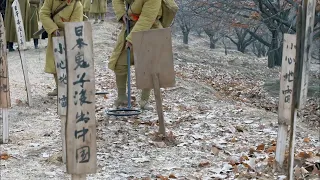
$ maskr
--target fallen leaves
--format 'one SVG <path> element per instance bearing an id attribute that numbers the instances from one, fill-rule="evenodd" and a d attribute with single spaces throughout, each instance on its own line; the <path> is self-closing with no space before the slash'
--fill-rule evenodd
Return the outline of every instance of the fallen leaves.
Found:
<path id="1" fill-rule="evenodd" d="M 0 154 L 0 159 L 3 160 L 8 160 L 10 156 L 5 152 Z"/>
<path id="2" fill-rule="evenodd" d="M 220 150 L 216 147 L 214 146 L 213 148 L 212 146 L 211 153 L 216 156 L 218 155 Z"/>
<path id="3" fill-rule="evenodd" d="M 201 167 L 205 167 L 210 166 L 210 162 L 206 161 L 202 161 L 204 162 L 200 162 L 198 166 Z"/>
<path id="4" fill-rule="evenodd" d="M 276 146 L 272 146 L 267 149 L 267 153 L 272 153 L 276 152 Z"/>
<path id="5" fill-rule="evenodd" d="M 265 149 L 265 145 L 263 144 L 259 144 L 261 145 L 258 145 L 256 150 L 261 151 L 263 151 Z"/>
<path id="6" fill-rule="evenodd" d="M 162 180 L 176 179 L 178 178 L 172 173 L 168 176 L 157 175 L 156 178 Z"/>
<path id="7" fill-rule="evenodd" d="M 310 138 L 306 137 L 307 138 L 304 138 L 303 142 L 308 143 L 310 142 Z"/>

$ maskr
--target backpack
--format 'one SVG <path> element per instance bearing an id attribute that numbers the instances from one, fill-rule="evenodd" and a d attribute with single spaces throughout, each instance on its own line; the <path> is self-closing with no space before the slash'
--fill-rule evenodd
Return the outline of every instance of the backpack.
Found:
<path id="1" fill-rule="evenodd" d="M 179 9 L 177 4 L 176 4 L 175 0 L 162 0 L 162 18 L 161 16 L 160 21 L 163 27 L 166 28 L 171 26 L 172 25 L 175 18 L 176 14 L 178 10 Z"/>

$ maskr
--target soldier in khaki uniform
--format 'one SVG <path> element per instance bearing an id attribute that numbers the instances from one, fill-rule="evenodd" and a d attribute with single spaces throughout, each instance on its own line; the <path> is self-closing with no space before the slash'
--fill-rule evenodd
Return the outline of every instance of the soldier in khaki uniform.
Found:
<path id="1" fill-rule="evenodd" d="M 94 24 L 98 23 L 99 15 L 101 19 L 101 20 L 100 24 L 101 23 L 105 22 L 104 21 L 106 10 L 107 4 L 107 0 L 91 0 L 90 13 L 94 15 L 95 19 Z"/>
<path id="2" fill-rule="evenodd" d="M 9 51 L 14 51 L 13 44 L 15 42 L 17 42 L 17 37 L 16 33 L 15 22 L 12 10 L 12 4 L 14 0 L 6 0 L 5 20 L 4 21 L 6 29 L 6 39 L 8 42 L 8 47 Z M 24 28 L 26 41 L 30 41 L 31 37 L 31 28 L 29 24 L 30 14 L 30 7 L 29 0 L 19 0 L 21 14 L 23 21 Z"/>
<path id="3" fill-rule="evenodd" d="M 118 107 L 127 103 L 126 87 L 127 79 L 127 55 L 126 47 L 132 47 L 132 32 L 144 31 L 146 30 L 153 29 L 162 28 L 162 25 L 159 20 L 162 15 L 162 10 L 161 6 L 162 0 L 125 0 L 130 4 L 130 8 L 128 13 L 130 17 L 126 17 L 126 12 L 125 7 L 124 0 L 112 0 L 113 6 L 118 21 L 123 23 L 122 29 L 120 33 L 114 50 L 109 60 L 108 67 L 115 72 L 116 78 L 116 83 L 118 91 L 118 96 L 114 106 Z M 149 109 L 152 107 L 147 106 L 150 94 L 151 89 L 143 89 L 140 102 L 139 102 L 141 109 Z M 125 38 L 126 25 L 125 27 L 126 18 L 129 18 L 131 21 L 131 33 Z M 133 65 L 133 56 L 131 56 L 131 60 Z"/>
<path id="4" fill-rule="evenodd" d="M 82 0 L 83 7 L 83 11 L 86 16 L 89 17 L 89 13 L 91 4 L 91 0 Z"/>
<path id="5" fill-rule="evenodd" d="M 46 51 L 46 55 L 45 72 L 48 73 L 53 74 L 56 84 L 56 88 L 51 92 L 47 94 L 50 96 L 57 96 L 57 90 L 58 78 L 56 73 L 52 41 L 52 37 L 57 36 L 63 36 L 64 26 L 64 22 L 78 22 L 83 21 L 83 7 L 80 1 L 76 0 L 45 0 L 43 5 L 40 11 L 40 20 L 44 28 L 48 34 L 48 45 Z M 51 19 L 51 13 L 55 12 L 58 8 L 65 5 L 66 3 L 67 6 Z"/>
<path id="6" fill-rule="evenodd" d="M 31 33 L 32 35 L 39 30 L 39 23 L 38 25 L 39 18 L 39 14 L 40 0 L 29 0 L 30 2 L 30 12 L 31 10 L 30 14 L 31 18 L 30 16 Z M 35 49 L 38 49 L 38 43 L 39 37 L 33 37 L 34 45 Z"/>

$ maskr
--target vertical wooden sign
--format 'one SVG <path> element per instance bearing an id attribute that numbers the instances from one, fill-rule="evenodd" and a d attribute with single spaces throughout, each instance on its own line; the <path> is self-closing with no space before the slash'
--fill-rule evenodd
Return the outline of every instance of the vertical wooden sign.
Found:
<path id="1" fill-rule="evenodd" d="M 53 37 L 53 48 L 55 61 L 56 69 L 58 80 L 58 114 L 66 116 L 67 106 L 67 70 L 65 48 L 65 43 L 64 36 L 59 36 L 61 37 Z"/>
<path id="2" fill-rule="evenodd" d="M 97 161 L 96 152 L 96 131 L 95 108 L 95 83 L 94 68 L 93 53 L 92 30 L 90 22 L 74 22 L 72 23 L 65 23 L 65 36 L 67 60 L 67 100 L 68 104 L 67 109 L 66 143 L 67 147 L 67 172 L 75 176 L 96 173 L 96 165 Z"/>
<path id="3" fill-rule="evenodd" d="M 175 86 L 175 74 L 173 60 L 172 44 L 171 35 L 171 28 L 166 28 L 164 29 L 158 29 L 138 32 L 134 32 L 132 37 L 134 53 L 135 63 L 136 82 L 137 88 L 141 89 L 148 88 L 153 88 L 155 96 L 156 102 L 157 111 L 159 120 L 159 132 L 165 137 L 165 123 L 163 113 L 162 104 L 162 100 L 160 88 L 171 87 Z"/>
<path id="4" fill-rule="evenodd" d="M 279 120 L 279 124 L 283 124 L 290 125 L 292 116 L 291 118 L 293 108 L 292 106 L 293 92 L 294 84 L 293 84 L 296 59 L 296 35 L 294 34 L 284 34 L 283 51 L 282 63 L 281 70 L 280 85 L 279 106 L 278 110 Z"/>
<path id="5" fill-rule="evenodd" d="M 303 1 L 302 22 L 302 33 L 301 44 L 301 56 L 299 60 L 299 73 L 298 88 L 297 94 L 298 96 L 297 108 L 300 109 L 304 108 L 307 100 L 308 85 L 309 77 L 310 64 L 312 48 L 313 42 L 312 44 L 313 34 L 314 24 L 315 18 L 315 14 L 316 0 L 305 0 Z"/>
<path id="6" fill-rule="evenodd" d="M 14 0 L 14 2 L 12 4 L 12 10 L 15 22 L 17 38 L 18 40 L 18 45 L 20 50 L 25 50 L 26 48 L 26 44 L 25 31 L 24 27 L 23 20 L 21 13 L 20 5 L 18 0 Z"/>
<path id="7" fill-rule="evenodd" d="M 294 111 L 293 101 L 294 95 L 294 79 L 295 75 L 296 57 L 296 34 L 284 34 L 282 62 L 281 68 L 280 87 L 279 101 L 278 116 L 278 122 L 279 126 L 278 131 L 276 151 L 276 160 L 278 164 L 279 168 L 282 168 L 285 156 L 286 145 L 287 139 L 288 125 L 291 125 L 292 116 L 293 116 L 292 112 Z"/>
<path id="8" fill-rule="evenodd" d="M 26 43 L 24 27 L 23 20 L 21 14 L 21 12 L 19 2 L 18 0 L 14 0 L 14 1 L 12 4 L 12 10 L 15 22 L 16 32 L 18 41 L 20 58 L 21 59 L 22 67 L 25 83 L 27 93 L 27 97 L 29 106 L 32 106 L 31 93 L 30 82 L 29 82 L 27 66 L 25 62 L 26 62 L 24 51 L 26 48 Z"/>
<path id="9" fill-rule="evenodd" d="M 3 121 L 2 128 L 3 135 L 2 137 L 3 143 L 8 143 L 9 137 L 8 116 L 8 107 L 9 109 L 11 105 L 10 94 L 9 81 L 9 77 L 7 59 L 7 51 L 6 40 L 4 23 L 1 12 L 0 14 L 0 106 L 2 113 L 2 123 Z"/>
<path id="10" fill-rule="evenodd" d="M 66 163 L 66 138 L 65 136 L 66 132 L 65 130 L 66 126 L 67 104 L 67 72 L 65 48 L 65 43 L 64 36 L 59 36 L 61 37 L 54 37 L 52 38 L 53 44 L 53 50 L 54 54 L 55 64 L 58 80 L 58 90 L 57 105 L 58 115 L 60 115 L 61 125 L 62 150 L 62 155 L 63 163 Z"/>

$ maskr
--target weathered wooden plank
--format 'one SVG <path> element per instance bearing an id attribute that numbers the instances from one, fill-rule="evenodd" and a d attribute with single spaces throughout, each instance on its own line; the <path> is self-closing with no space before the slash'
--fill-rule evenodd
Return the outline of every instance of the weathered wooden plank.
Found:
<path id="1" fill-rule="evenodd" d="M 86 179 L 86 175 L 75 175 L 73 174 L 71 178 L 71 180 L 85 180 Z"/>
<path id="2" fill-rule="evenodd" d="M 164 138 L 166 135 L 165 128 L 165 124 L 163 112 L 162 102 L 162 98 L 160 89 L 160 85 L 159 81 L 158 74 L 153 74 L 152 76 L 153 80 L 154 90 L 155 98 L 156 102 L 157 112 L 159 120 L 159 131 L 163 136 Z"/>
<path id="3" fill-rule="evenodd" d="M 8 108 L 11 106 L 10 93 L 8 65 L 7 56 L 7 49 L 5 31 L 4 23 L 1 12 L 0 14 L 0 108 Z"/>
<path id="4" fill-rule="evenodd" d="M 19 2 L 18 0 L 14 0 L 14 1 L 12 4 L 13 16 L 14 16 L 16 31 L 18 41 L 20 58 L 21 59 L 22 67 L 25 83 L 27 95 L 28 102 L 29 106 L 32 106 L 31 89 L 29 80 L 28 73 L 24 51 L 26 48 L 26 43 L 25 34 L 22 16 L 21 17 L 21 12 Z"/>
<path id="5" fill-rule="evenodd" d="M 293 108 L 292 105 L 293 94 L 294 80 L 294 74 L 296 58 L 296 35 L 294 34 L 284 34 L 283 51 L 282 63 L 281 70 L 280 85 L 279 106 L 278 111 L 279 119 L 279 124 L 283 124 L 290 125 L 291 123 L 291 116 Z"/>
<path id="6" fill-rule="evenodd" d="M 132 38 L 135 63 L 135 67 L 136 83 L 138 89 L 149 88 L 153 88 L 153 79 L 152 77 L 154 73 L 159 75 L 159 79 L 160 87 L 162 88 L 175 86 L 175 74 L 173 62 L 172 42 L 171 37 L 171 28 L 167 28 L 163 29 L 158 29 L 138 32 L 134 32 Z"/>
<path id="7" fill-rule="evenodd" d="M 287 143 L 286 143 L 288 135 L 288 125 L 284 124 L 279 124 L 277 138 L 276 153 L 276 157 L 275 157 L 277 164 L 276 168 L 277 167 L 278 169 L 276 170 L 281 170 L 283 168 L 283 164 L 285 159 L 285 155 L 286 147 Z"/>
<path id="8" fill-rule="evenodd" d="M 54 37 L 52 38 L 53 42 L 53 48 L 55 61 L 56 69 L 58 80 L 58 96 L 57 100 L 58 108 L 58 114 L 66 116 L 67 104 L 67 77 L 66 62 L 65 45 L 64 36 L 59 36 L 61 37 Z"/>
<path id="9" fill-rule="evenodd" d="M 14 0 L 14 2 L 12 4 L 12 10 L 15 22 L 16 32 L 18 41 L 18 45 L 20 50 L 25 50 L 26 48 L 26 43 L 25 30 L 23 22 L 23 17 L 22 19 L 21 11 L 20 7 L 19 0 Z"/>
<path id="10" fill-rule="evenodd" d="M 290 132 L 289 149 L 289 159 L 288 168 L 289 166 L 288 176 L 290 180 L 293 179 L 291 180 L 295 179 L 294 176 L 293 171 L 294 173 L 294 160 L 295 152 L 294 154 L 295 142 L 296 132 L 297 114 L 297 109 L 295 109 L 293 113 L 293 115 L 290 128 Z"/>
<path id="11" fill-rule="evenodd" d="M 93 53 L 92 30 L 90 22 L 76 22 L 72 23 L 65 23 L 65 37 L 67 61 L 67 96 L 68 100 L 67 113 L 66 138 L 67 160 L 67 172 L 70 174 L 77 174 L 75 175 L 96 173 L 96 165 L 97 161 L 96 152 L 96 133 L 95 110 L 95 83 L 94 68 Z"/>
<path id="12" fill-rule="evenodd" d="M 4 23 L 1 12 L 0 15 L 0 106 L 2 113 L 1 112 L 2 118 L 2 142 L 4 143 L 8 143 L 9 139 L 9 132 L 8 113 L 8 108 L 10 108 L 11 104 L 10 95 L 9 76 L 7 58 L 6 40 Z"/>
<path id="13" fill-rule="evenodd" d="M 311 56 L 313 43 L 312 44 L 315 15 L 316 0 L 304 0 L 303 3 L 302 27 L 301 50 L 301 54 L 299 73 L 297 97 L 298 97 L 297 102 L 297 108 L 300 109 L 304 108 L 306 104 L 307 98 L 308 87 L 309 75 Z"/>
<path id="14" fill-rule="evenodd" d="M 8 110 L 7 108 L 3 108 L 1 109 L 2 113 L 1 112 L 2 116 L 2 123 L 3 121 L 2 126 L 3 126 L 2 129 L 3 127 L 2 132 L 3 130 L 2 136 L 3 134 L 2 139 L 3 143 L 8 143 L 9 139 L 9 129 L 8 114 Z"/>
<path id="15" fill-rule="evenodd" d="M 62 147 L 62 157 L 63 163 L 66 163 L 67 154 L 66 149 L 66 124 L 67 120 L 66 119 L 66 115 L 60 115 L 61 125 L 61 131 Z"/>

